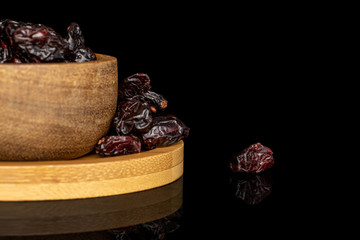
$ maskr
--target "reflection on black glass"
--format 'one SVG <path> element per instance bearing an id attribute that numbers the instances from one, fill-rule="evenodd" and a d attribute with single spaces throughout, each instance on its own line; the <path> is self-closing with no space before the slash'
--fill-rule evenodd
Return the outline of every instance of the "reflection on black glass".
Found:
<path id="1" fill-rule="evenodd" d="M 168 216 L 161 219 L 150 222 L 128 227 L 109 230 L 110 234 L 114 235 L 117 240 L 162 240 L 166 239 L 166 235 L 173 233 L 180 228 L 180 222 L 182 215 L 182 209 L 179 209 L 178 211 Z"/>
<path id="2" fill-rule="evenodd" d="M 251 204 L 251 205 L 260 203 L 264 199 L 271 193 L 272 189 L 273 180 L 272 176 L 271 171 L 267 171 L 257 174 L 247 174 L 249 173 L 233 174 L 231 177 L 230 181 L 234 194 L 237 198 L 241 199 L 247 204 Z"/>
<path id="3" fill-rule="evenodd" d="M 182 207 L 175 212 L 167 216 L 160 219 L 136 225 L 110 230 L 91 232 L 76 233 L 66 234 L 42 235 L 34 236 L 14 236 L 0 237 L 0 240 L 156 240 L 163 240 L 168 239 L 167 236 L 173 236 L 177 234 L 178 230 L 181 226 L 182 211 Z"/>
<path id="4" fill-rule="evenodd" d="M 10 236 L 24 236 L 47 235 L 66 234 L 103 231 L 123 227 L 140 224 L 162 218 L 178 210 L 182 205 L 183 182 L 182 177 L 174 182 L 161 187 L 139 192 L 106 197 L 85 199 L 49 201 L 21 202 L 0 202 L 0 240 L 5 239 Z"/>

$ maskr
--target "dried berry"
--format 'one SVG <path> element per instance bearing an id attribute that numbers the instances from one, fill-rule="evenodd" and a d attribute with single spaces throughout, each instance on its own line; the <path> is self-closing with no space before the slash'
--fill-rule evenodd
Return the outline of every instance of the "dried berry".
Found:
<path id="1" fill-rule="evenodd" d="M 150 79 L 148 75 L 143 73 L 138 73 L 125 78 L 119 85 L 119 91 L 118 93 L 120 98 L 127 100 L 129 100 L 138 95 L 142 96 L 143 94 L 151 89 L 150 83 Z"/>
<path id="2" fill-rule="evenodd" d="M 68 35 L 67 39 L 66 39 L 69 45 L 69 49 L 74 52 L 74 56 L 71 60 L 75 62 L 84 62 L 89 61 L 96 60 L 96 56 L 94 52 L 89 48 L 84 45 L 85 41 L 79 26 L 77 23 L 71 23 L 67 30 L 68 30 Z"/>
<path id="3" fill-rule="evenodd" d="M 167 100 L 161 95 L 155 92 L 151 91 L 150 79 L 148 75 L 143 73 L 138 73 L 128 77 L 124 79 L 124 81 L 119 84 L 119 90 L 118 92 L 120 100 L 138 100 L 143 102 L 147 102 L 151 107 L 151 111 L 155 113 L 159 110 L 164 110 L 167 106 Z"/>
<path id="4" fill-rule="evenodd" d="M 147 101 L 152 107 L 156 109 L 155 111 L 153 109 L 153 112 L 155 112 L 158 110 L 164 110 L 167 106 L 167 100 L 161 95 L 152 91 L 148 91 L 144 93 L 144 97 L 145 101 Z"/>
<path id="5" fill-rule="evenodd" d="M 51 28 L 42 24 L 37 24 L 13 21 L 14 20 L 5 20 L 0 22 L 0 63 L 10 62 L 19 63 L 24 63 L 59 62 L 82 62 L 94 60 L 96 59 L 96 55 L 88 48 L 84 45 L 84 39 L 78 24 L 72 23 L 68 29 L 68 36 L 66 40 L 62 37 Z"/>
<path id="6" fill-rule="evenodd" d="M 131 100 L 127 101 L 123 101 L 119 102 L 116 114 L 113 120 L 113 124 L 117 133 L 120 135 L 125 135 L 131 133 L 144 132 L 148 130 L 152 121 L 151 111 L 148 103 L 135 100 Z"/>
<path id="7" fill-rule="evenodd" d="M 108 136 L 101 138 L 95 148 L 95 152 L 101 156 L 103 157 L 108 156 L 114 156 L 130 154 L 135 153 L 139 153 L 141 149 L 141 142 L 139 138 L 135 136 L 131 135 L 121 136 L 116 135 L 112 136 Z"/>
<path id="8" fill-rule="evenodd" d="M 168 116 L 162 116 L 154 117 L 150 130 L 147 132 L 142 134 L 142 140 L 144 149 L 152 149 L 156 147 L 163 147 L 168 146 L 182 139 L 187 137 L 190 129 L 186 127 L 184 123 L 175 117 L 170 115 Z"/>
<path id="9" fill-rule="evenodd" d="M 272 167 L 274 163 L 273 154 L 270 148 L 264 146 L 259 143 L 251 145 L 247 148 L 242 151 L 237 155 L 230 161 L 230 169 L 234 172 L 258 173 Z"/>
<path id="10" fill-rule="evenodd" d="M 6 43 L 5 42 L 0 40 L 0 63 L 3 63 L 9 61 L 11 59 L 10 52 Z"/>
<path id="11" fill-rule="evenodd" d="M 69 49 L 73 51 L 82 46 L 83 44 L 84 46 L 84 38 L 80 29 L 79 25 L 76 23 L 71 23 L 67 30 L 68 35 L 66 39 L 69 45 Z"/>
<path id="12" fill-rule="evenodd" d="M 68 43 L 58 34 L 52 29 L 43 25 L 39 24 L 23 24 L 16 29 L 11 36 L 12 47 L 14 52 L 18 55 L 23 62 L 53 62 L 70 61 L 69 57 L 71 53 L 68 47 Z"/>

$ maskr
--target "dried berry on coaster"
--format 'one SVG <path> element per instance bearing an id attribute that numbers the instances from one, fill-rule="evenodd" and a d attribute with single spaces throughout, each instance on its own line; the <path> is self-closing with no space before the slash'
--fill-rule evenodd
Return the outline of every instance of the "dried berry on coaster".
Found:
<path id="1" fill-rule="evenodd" d="M 190 129 L 179 119 L 172 115 L 166 113 L 166 109 L 168 104 L 167 100 L 161 95 L 151 90 L 150 79 L 148 75 L 143 73 L 137 73 L 126 78 L 119 84 L 118 99 L 118 105 L 112 125 L 113 129 L 113 135 L 109 135 L 100 139 L 95 149 L 96 153 L 103 157 L 110 156 L 115 156 L 129 154 L 153 149 L 159 147 L 164 147 L 169 146 L 187 137 Z"/>
<path id="2" fill-rule="evenodd" d="M 265 146 L 260 143 L 256 143 L 251 145 L 247 148 L 243 150 L 233 158 L 230 162 L 230 169 L 234 172 L 255 173 L 259 173 L 264 171 L 267 169 L 273 167 L 274 163 L 273 153 L 271 149 Z"/>

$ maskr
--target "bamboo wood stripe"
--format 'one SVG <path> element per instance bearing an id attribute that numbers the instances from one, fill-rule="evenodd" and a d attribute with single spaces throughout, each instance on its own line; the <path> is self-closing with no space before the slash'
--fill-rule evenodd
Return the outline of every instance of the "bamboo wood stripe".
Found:
<path id="1" fill-rule="evenodd" d="M 130 155 L 106 158 L 101 158 L 96 155 L 90 155 L 77 160 L 57 161 L 25 162 L 0 162 L 0 200 L 8 201 L 44 200 L 85 198 L 106 196 L 129 193 L 158 187 L 174 181 L 183 175 L 183 153 L 184 143 L 181 141 L 173 145 L 165 148 L 157 148 L 153 150 Z"/>
<path id="2" fill-rule="evenodd" d="M 4 220 L 4 222 L 9 220 L 30 219 L 34 220 L 47 219 L 53 219 L 58 220 L 59 218 L 66 217 L 73 218 L 79 216 L 96 216 L 100 217 L 100 215 L 114 212 L 130 211 L 134 209 L 143 208 L 163 202 L 181 196 L 183 191 L 183 179 L 181 176 L 179 179 L 169 184 L 149 190 L 112 196 L 97 198 L 78 199 L 62 201 L 42 201 L 20 202 L 0 202 L 0 221 Z"/>

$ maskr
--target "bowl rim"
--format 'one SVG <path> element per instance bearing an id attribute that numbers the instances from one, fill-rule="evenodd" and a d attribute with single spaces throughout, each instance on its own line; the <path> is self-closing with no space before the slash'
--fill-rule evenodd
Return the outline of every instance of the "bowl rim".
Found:
<path id="1" fill-rule="evenodd" d="M 35 63 L 0 63 L 0 68 L 5 67 L 12 67 L 17 66 L 15 67 L 30 66 L 49 66 L 64 65 L 68 66 L 75 65 L 90 65 L 97 64 L 105 62 L 117 61 L 117 58 L 113 56 L 104 54 L 96 53 L 95 54 L 97 58 L 96 60 L 78 63 L 79 62 L 55 62 Z"/>

